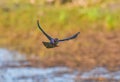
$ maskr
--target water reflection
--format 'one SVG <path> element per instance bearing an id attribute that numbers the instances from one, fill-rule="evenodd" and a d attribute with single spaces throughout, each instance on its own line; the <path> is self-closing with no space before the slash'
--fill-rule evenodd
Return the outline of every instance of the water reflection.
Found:
<path id="1" fill-rule="evenodd" d="M 104 78 L 109 80 L 108 82 L 113 82 L 113 81 L 116 82 L 120 81 L 120 71 L 114 72 L 109 72 L 106 68 L 100 67 L 95 67 L 97 68 L 90 70 L 92 71 L 84 72 L 83 72 L 76 70 L 65 67 L 57 67 L 47 68 L 43 69 L 45 68 L 28 67 L 29 62 L 27 62 L 25 56 L 19 54 L 19 53 L 11 51 L 9 51 L 5 49 L 0 49 L 0 82 L 94 82 L 90 80 L 85 81 L 87 80 L 85 79 L 95 78 L 93 79 L 98 78 Z M 111 80 L 108 79 L 112 79 L 112 81 Z"/>

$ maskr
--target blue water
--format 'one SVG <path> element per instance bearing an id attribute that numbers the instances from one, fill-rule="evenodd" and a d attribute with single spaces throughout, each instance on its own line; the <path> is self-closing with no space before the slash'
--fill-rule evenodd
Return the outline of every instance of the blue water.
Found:
<path id="1" fill-rule="evenodd" d="M 102 67 L 97 67 L 89 71 L 83 72 L 79 70 L 80 71 L 66 67 L 61 67 L 57 66 L 59 67 L 44 68 L 40 68 L 27 66 L 28 63 L 29 65 L 29 63 L 26 59 L 25 55 L 22 55 L 17 52 L 6 50 L 8 49 L 0 49 L 0 82 L 84 82 L 84 79 L 95 78 L 100 78 L 111 79 L 116 80 L 113 82 L 120 81 L 120 71 L 112 72 L 108 71 L 106 68 Z M 89 82 L 93 82 L 91 81 L 86 81 Z M 21 62 L 22 60 L 22 64 Z"/>

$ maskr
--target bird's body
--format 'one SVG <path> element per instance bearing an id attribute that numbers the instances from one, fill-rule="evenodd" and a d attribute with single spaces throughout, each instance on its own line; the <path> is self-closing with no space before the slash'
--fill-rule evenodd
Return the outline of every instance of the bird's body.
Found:
<path id="1" fill-rule="evenodd" d="M 60 40 L 57 38 L 53 38 L 46 33 L 41 27 L 39 24 L 39 21 L 37 21 L 38 26 L 39 28 L 43 33 L 49 40 L 51 42 L 42 42 L 46 48 L 51 48 L 58 47 L 58 43 L 64 41 L 65 41 L 76 38 L 80 32 L 79 32 L 68 38 L 67 38 Z"/>
<path id="2" fill-rule="evenodd" d="M 42 42 L 46 48 L 51 48 L 58 47 L 57 43 L 58 45 L 58 39 L 51 39 L 50 42 Z"/>
<path id="3" fill-rule="evenodd" d="M 58 47 L 58 45 L 56 44 L 52 44 L 49 42 L 42 42 L 46 48 L 51 48 Z"/>

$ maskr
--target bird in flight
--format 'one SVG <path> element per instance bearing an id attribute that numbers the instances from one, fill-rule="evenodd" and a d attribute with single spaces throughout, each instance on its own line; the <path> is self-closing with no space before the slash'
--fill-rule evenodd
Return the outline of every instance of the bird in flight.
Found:
<path id="1" fill-rule="evenodd" d="M 41 27 L 39 23 L 39 20 L 37 20 L 37 24 L 39 28 L 42 32 L 49 40 L 51 42 L 42 42 L 46 48 L 51 48 L 58 47 L 58 43 L 61 42 L 70 40 L 75 38 L 79 35 L 77 34 L 80 34 L 80 32 L 78 32 L 75 34 L 67 38 L 63 39 L 53 38 L 46 33 Z"/>

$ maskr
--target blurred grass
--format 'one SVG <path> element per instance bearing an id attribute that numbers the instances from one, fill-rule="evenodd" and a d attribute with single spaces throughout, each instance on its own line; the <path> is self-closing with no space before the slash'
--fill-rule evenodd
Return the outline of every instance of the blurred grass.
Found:
<path id="1" fill-rule="evenodd" d="M 69 8 L 65 6 L 43 6 L 45 5 L 40 6 L 36 4 L 37 5 L 33 5 L 28 3 L 21 4 L 14 4 L 9 6 L 0 9 L 0 27 L 5 27 L 3 28 L 9 27 L 13 28 L 17 26 L 16 30 L 17 29 L 21 28 L 22 30 L 26 29 L 26 30 L 30 29 L 34 27 L 36 27 L 36 20 L 39 19 L 42 25 L 47 25 L 47 30 L 48 29 L 51 30 L 48 27 L 52 27 L 57 29 L 68 30 L 74 27 L 76 30 L 77 28 L 84 29 L 82 28 L 87 29 L 87 27 L 91 27 L 91 24 L 97 23 L 101 23 L 101 25 L 107 25 L 107 29 L 105 26 L 106 30 L 112 30 L 118 28 L 120 19 L 119 12 L 120 14 L 120 10 L 113 12 L 106 8 L 107 9 L 100 8 L 102 7 L 98 4 L 97 6 L 87 7 L 88 8 L 73 7 Z M 89 26 L 86 26 L 84 23 L 85 23 Z"/>
<path id="2" fill-rule="evenodd" d="M 73 67 L 82 66 L 87 65 L 86 66 L 91 68 L 94 65 L 100 65 L 112 67 L 115 65 L 119 66 L 120 64 L 119 62 L 115 63 L 120 59 L 116 58 L 115 54 L 118 55 L 119 53 L 119 47 L 120 41 L 119 37 L 120 27 L 119 21 L 120 23 L 120 8 L 112 10 L 111 6 L 106 6 L 104 7 L 105 4 L 112 3 L 109 1 L 105 1 L 107 2 L 103 4 L 99 3 L 95 5 L 86 7 L 82 7 L 78 6 L 73 7 L 66 5 L 55 6 L 47 5 L 43 4 L 43 2 L 39 3 L 39 1 L 34 4 L 31 4 L 26 1 L 23 0 L 18 2 L 17 3 L 13 1 L 5 3 L 4 5 L 0 6 L 0 46 L 3 47 L 8 47 L 29 54 L 28 56 L 32 57 L 33 55 L 31 54 L 37 55 L 37 58 L 39 58 L 47 65 L 57 65 L 55 64 L 64 65 L 62 64 L 68 65 Z M 47 40 L 44 35 L 40 32 L 37 26 L 36 22 L 39 18 L 40 22 L 40 23 L 43 28 L 46 32 L 55 37 L 59 37 L 61 38 L 69 36 L 76 32 L 80 31 L 81 35 L 75 40 L 66 42 L 62 44 L 62 42 L 59 48 L 47 50 L 42 44 L 42 41 Z M 110 0 L 112 1 L 117 3 L 117 1 Z M 111 58 L 115 58 L 113 60 L 109 59 Z M 50 62 L 46 62 L 47 59 Z"/>

